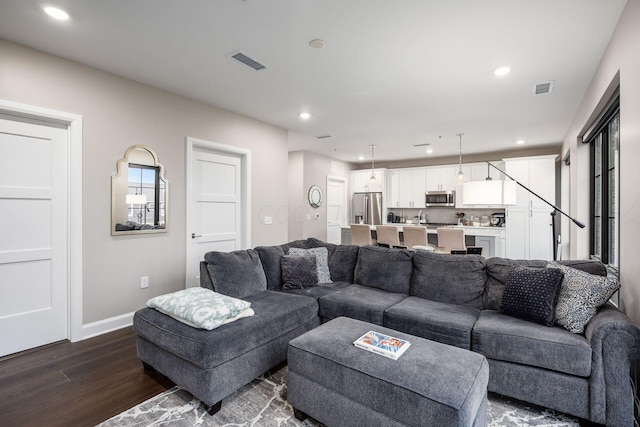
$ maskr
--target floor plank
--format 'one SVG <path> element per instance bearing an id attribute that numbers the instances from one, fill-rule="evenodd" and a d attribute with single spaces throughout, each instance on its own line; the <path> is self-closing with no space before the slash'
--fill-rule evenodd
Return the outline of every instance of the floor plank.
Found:
<path id="1" fill-rule="evenodd" d="M 169 380 L 158 374 L 144 372 L 136 354 L 136 338 L 130 327 L 76 343 L 64 341 L 0 358 L 0 426 L 93 426 L 173 386 Z"/>

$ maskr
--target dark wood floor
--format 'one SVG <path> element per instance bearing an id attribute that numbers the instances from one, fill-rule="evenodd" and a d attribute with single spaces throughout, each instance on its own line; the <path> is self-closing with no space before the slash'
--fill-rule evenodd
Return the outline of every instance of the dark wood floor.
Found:
<path id="1" fill-rule="evenodd" d="M 94 338 L 75 343 L 64 341 L 5 357 L 0 359 L 0 426 L 93 426 L 173 386 L 171 382 L 161 375 L 145 373 L 136 355 L 136 338 L 130 327 Z"/>

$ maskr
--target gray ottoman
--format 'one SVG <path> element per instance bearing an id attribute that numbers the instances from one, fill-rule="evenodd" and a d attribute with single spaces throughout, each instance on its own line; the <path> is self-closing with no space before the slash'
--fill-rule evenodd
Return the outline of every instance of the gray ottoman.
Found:
<path id="1" fill-rule="evenodd" d="M 489 372 L 488 364 L 484 356 L 463 349 L 442 344 L 350 318 L 340 317 L 322 325 L 290 341 L 288 352 L 288 401 L 293 406 L 298 420 L 308 415 L 329 426 L 480 426 L 486 424 L 487 387 Z M 397 361 L 353 346 L 352 342 L 369 330 L 373 330 L 410 341 L 412 345 Z"/>

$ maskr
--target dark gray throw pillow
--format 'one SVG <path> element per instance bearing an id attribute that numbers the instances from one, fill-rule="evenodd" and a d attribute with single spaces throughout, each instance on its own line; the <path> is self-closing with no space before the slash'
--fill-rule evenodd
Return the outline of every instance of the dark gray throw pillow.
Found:
<path id="1" fill-rule="evenodd" d="M 547 326 L 552 326 L 554 322 L 554 315 L 560 287 L 563 277 L 562 270 L 555 268 L 548 268 L 544 269 L 514 266 L 507 277 L 500 310 L 505 314 Z"/>
<path id="2" fill-rule="evenodd" d="M 308 255 L 286 255 L 281 258 L 281 267 L 283 279 L 283 284 L 282 289 L 284 290 L 309 288 L 318 285 L 317 266 L 316 256 L 310 254 Z"/>
<path id="3" fill-rule="evenodd" d="M 300 248 L 290 247 L 288 253 L 288 254 L 294 256 L 309 255 L 313 255 L 316 262 L 317 279 L 319 283 L 332 283 L 331 275 L 328 264 L 328 249 L 325 247 L 317 247 L 304 249 Z"/>

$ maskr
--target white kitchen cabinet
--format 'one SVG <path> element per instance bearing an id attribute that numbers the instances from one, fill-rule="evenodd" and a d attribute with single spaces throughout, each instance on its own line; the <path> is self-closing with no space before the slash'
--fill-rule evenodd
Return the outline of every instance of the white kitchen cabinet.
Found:
<path id="1" fill-rule="evenodd" d="M 389 191 L 389 202 L 388 207 L 397 208 L 423 208 L 425 203 L 425 168 L 409 168 L 390 171 L 388 174 L 389 183 L 388 187 Z"/>
<path id="2" fill-rule="evenodd" d="M 400 193 L 399 186 L 399 171 L 395 170 L 389 170 L 386 177 L 387 187 L 387 206 L 391 208 L 400 207 L 399 200 Z"/>
<path id="3" fill-rule="evenodd" d="M 470 166 L 463 165 L 462 170 L 465 178 L 461 181 L 457 179 L 459 169 L 458 165 L 449 165 L 445 166 L 426 167 L 426 183 L 425 187 L 426 191 L 447 191 L 456 190 L 459 185 L 463 182 L 470 180 L 471 170 Z"/>
<path id="4" fill-rule="evenodd" d="M 508 206 L 506 210 L 507 246 L 507 257 L 515 259 L 534 259 L 551 260 L 553 256 L 553 236 L 551 228 L 551 207 L 518 185 L 517 192 L 516 205 Z M 551 203 L 555 204 L 555 155 L 509 159 L 505 159 L 505 172 L 519 182 L 532 190 Z"/>

